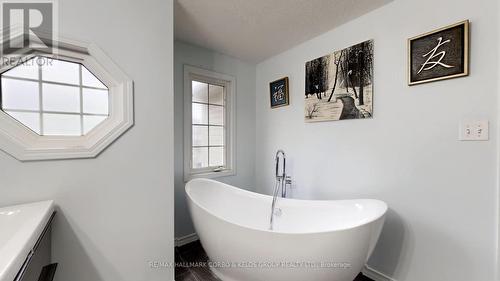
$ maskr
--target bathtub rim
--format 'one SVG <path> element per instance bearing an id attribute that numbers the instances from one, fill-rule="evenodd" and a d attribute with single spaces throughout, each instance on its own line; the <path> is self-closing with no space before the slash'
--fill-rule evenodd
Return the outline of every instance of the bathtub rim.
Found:
<path id="1" fill-rule="evenodd" d="M 381 213 L 368 221 L 357 224 L 351 226 L 321 231 L 301 232 L 290 232 L 256 228 L 227 220 L 222 217 L 215 214 L 209 210 L 192 197 L 190 193 L 191 188 L 190 184 L 193 182 L 208 182 L 225 185 L 225 187 L 241 193 L 264 198 L 272 199 L 270 195 L 263 194 L 246 190 L 215 180 L 203 178 L 195 178 L 197 179 L 192 179 L 185 184 L 185 192 L 187 196 L 186 200 L 191 200 L 195 205 L 212 216 L 224 222 L 246 229 L 274 234 L 295 235 L 325 234 L 328 233 L 342 231 L 346 231 L 361 227 L 370 224 L 379 220 L 385 216 L 388 210 L 388 205 L 384 201 L 376 199 L 357 199 L 335 200 L 312 200 L 304 199 L 284 198 L 284 200 L 297 201 L 306 201 L 327 202 L 354 201 L 362 200 L 371 201 L 382 203 L 383 209 Z"/>

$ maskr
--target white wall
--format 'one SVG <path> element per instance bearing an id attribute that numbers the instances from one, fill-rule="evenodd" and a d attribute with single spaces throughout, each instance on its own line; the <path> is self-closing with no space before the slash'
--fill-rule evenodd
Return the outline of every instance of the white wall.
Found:
<path id="1" fill-rule="evenodd" d="M 53 230 L 53 260 L 60 263 L 55 279 L 61 281 L 156 281 L 173 280 L 173 268 L 150 269 L 148 261 L 173 261 L 173 70 L 173 2 L 160 0 L 143 2 L 128 0 L 59 0 L 61 34 L 72 39 L 96 43 L 135 81 L 135 126 L 115 142 L 96 159 L 21 163 L 0 151 L 0 206 L 54 198 L 59 208 Z"/>
<path id="2" fill-rule="evenodd" d="M 187 207 L 184 188 L 183 159 L 184 130 L 183 123 L 184 90 L 183 85 L 183 66 L 186 64 L 230 75 L 236 78 L 236 176 L 216 178 L 216 180 L 224 182 L 241 188 L 253 190 L 255 186 L 255 174 L 254 170 L 255 152 L 255 80 L 256 68 L 255 64 L 249 63 L 199 47 L 180 42 L 175 42 L 174 57 L 175 111 L 175 237 L 181 237 L 194 233 L 194 230 Z"/>
<path id="3" fill-rule="evenodd" d="M 369 262 L 370 266 L 400 281 L 440 281 L 445 280 L 468 281 L 489 281 L 495 279 L 497 234 L 497 166 L 498 56 L 498 41 L 499 33 L 497 0 L 460 1 L 452 0 L 397 0 L 392 3 L 263 62 L 257 65 L 256 138 L 257 148 L 256 173 L 258 191 L 269 193 L 273 185 L 273 157 L 277 148 L 284 148 L 290 161 L 290 172 L 294 181 L 293 197 L 302 198 L 340 199 L 345 198 L 377 198 L 386 201 L 390 207 L 386 224 L 377 247 Z M 375 39 L 374 118 L 369 120 L 352 120 L 306 124 L 304 120 L 304 62 L 368 39 Z M 410 87 L 406 83 L 406 39 L 410 37 L 465 19 L 471 19 L 471 75 L 468 77 Z M 484 117 L 490 120 L 491 139 L 487 142 L 457 142 L 459 120 L 465 117 Z M 270 110 L 267 83 L 283 76 L 290 76 L 291 106 Z"/>

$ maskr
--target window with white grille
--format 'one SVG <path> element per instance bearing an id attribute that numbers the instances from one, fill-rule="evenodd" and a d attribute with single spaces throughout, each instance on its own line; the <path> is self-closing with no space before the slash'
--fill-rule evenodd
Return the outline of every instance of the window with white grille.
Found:
<path id="1" fill-rule="evenodd" d="M 74 40 L 59 38 L 54 44 L 53 53 L 49 53 L 31 45 L 19 51 L 15 56 L 3 57 L 0 63 L 0 149 L 21 161 L 88 158 L 96 157 L 134 124 L 133 101 L 133 81 L 96 44 L 79 42 Z"/>
<path id="2" fill-rule="evenodd" d="M 0 87 L 1 108 L 4 112 L 39 135 L 46 136 L 83 136 L 100 124 L 109 116 L 109 90 L 103 83 L 82 64 L 53 58 L 38 56 L 24 62 L 14 67 L 0 75 L 1 89 Z"/>
<path id="3" fill-rule="evenodd" d="M 232 135 L 233 131 L 233 113 L 234 109 L 232 105 L 234 100 L 234 78 L 226 75 L 217 73 L 211 71 L 185 66 L 185 130 L 185 159 L 186 179 L 196 176 L 222 176 L 234 173 L 233 139 Z"/>

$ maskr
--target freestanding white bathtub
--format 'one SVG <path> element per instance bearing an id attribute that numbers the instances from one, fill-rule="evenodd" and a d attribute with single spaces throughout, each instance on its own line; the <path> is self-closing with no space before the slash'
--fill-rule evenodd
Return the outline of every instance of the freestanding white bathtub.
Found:
<path id="1" fill-rule="evenodd" d="M 281 209 L 281 215 L 276 217 L 273 231 L 269 231 L 269 220 L 272 197 L 243 190 L 216 181 L 205 179 L 196 179 L 186 183 L 187 200 L 196 231 L 210 260 L 209 265 L 212 271 L 224 281 L 302 281 L 306 280 L 323 281 L 352 281 L 361 270 L 373 250 L 382 229 L 387 206 L 384 202 L 370 199 L 356 200 L 324 201 L 286 199 L 278 198 L 277 208 Z"/>

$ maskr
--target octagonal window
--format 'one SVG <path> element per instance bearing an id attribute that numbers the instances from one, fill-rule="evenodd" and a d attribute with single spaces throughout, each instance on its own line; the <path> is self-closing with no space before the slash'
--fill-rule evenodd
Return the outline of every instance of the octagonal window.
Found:
<path id="1" fill-rule="evenodd" d="M 1 89 L 1 110 L 37 134 L 43 136 L 81 136 L 85 135 L 109 117 L 109 88 L 104 84 L 82 64 L 75 62 L 40 56 L 28 60 L 23 63 L 4 72 L 0 75 Z"/>

